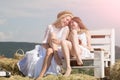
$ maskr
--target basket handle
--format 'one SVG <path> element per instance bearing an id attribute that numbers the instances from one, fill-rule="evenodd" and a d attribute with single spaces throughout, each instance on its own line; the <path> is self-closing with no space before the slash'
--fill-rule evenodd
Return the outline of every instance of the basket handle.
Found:
<path id="1" fill-rule="evenodd" d="M 24 52 L 23 49 L 18 49 L 16 52 L 17 55 L 19 50 L 20 51 L 21 51 L 24 56 Z"/>

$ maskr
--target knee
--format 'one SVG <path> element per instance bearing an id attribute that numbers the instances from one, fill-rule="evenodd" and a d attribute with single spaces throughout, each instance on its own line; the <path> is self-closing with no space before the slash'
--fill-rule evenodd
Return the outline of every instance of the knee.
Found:
<path id="1" fill-rule="evenodd" d="M 47 50 L 47 54 L 46 55 L 48 56 L 52 54 L 53 54 L 53 49 L 52 48 L 48 48 Z"/>

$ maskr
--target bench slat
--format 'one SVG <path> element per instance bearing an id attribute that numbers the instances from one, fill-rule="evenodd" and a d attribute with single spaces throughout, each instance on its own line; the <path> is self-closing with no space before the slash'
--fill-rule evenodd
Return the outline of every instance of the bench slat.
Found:
<path id="1" fill-rule="evenodd" d="M 110 51 L 110 45 L 92 45 L 93 50 L 95 48 L 100 48 L 106 51 Z"/>
<path id="2" fill-rule="evenodd" d="M 104 39 L 106 38 L 94 38 L 96 39 L 91 39 L 91 44 L 110 44 L 110 39 L 108 38 Z"/>
<path id="3" fill-rule="evenodd" d="M 99 66 L 72 66 L 72 68 L 99 68 Z"/>
<path id="4" fill-rule="evenodd" d="M 92 30 L 89 32 L 93 35 L 111 35 L 112 34 L 112 30 L 110 29 L 106 29 L 102 30 Z"/>

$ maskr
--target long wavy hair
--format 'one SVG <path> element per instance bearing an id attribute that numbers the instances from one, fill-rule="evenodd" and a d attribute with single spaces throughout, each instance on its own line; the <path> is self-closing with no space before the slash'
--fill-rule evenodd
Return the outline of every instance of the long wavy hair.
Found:
<path id="1" fill-rule="evenodd" d="M 78 25 L 80 29 L 80 30 L 76 32 L 79 34 L 80 34 L 84 32 L 88 31 L 88 30 L 84 24 L 83 24 L 82 20 L 78 17 L 74 17 L 70 20 L 77 22 Z M 71 32 L 70 25 L 71 27 L 70 23 L 70 21 L 68 25 Z"/>
<path id="2" fill-rule="evenodd" d="M 74 17 L 70 20 L 77 22 L 78 25 L 81 30 L 88 30 L 84 24 L 83 24 L 82 20 L 78 17 Z M 70 24 L 69 25 L 70 27 Z"/>

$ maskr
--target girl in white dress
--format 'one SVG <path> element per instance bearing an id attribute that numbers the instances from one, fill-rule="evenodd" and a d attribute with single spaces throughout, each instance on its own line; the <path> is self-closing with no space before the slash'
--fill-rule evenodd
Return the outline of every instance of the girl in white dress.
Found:
<path id="1" fill-rule="evenodd" d="M 55 64 L 57 65 L 61 65 L 62 63 L 60 57 L 59 57 L 61 54 L 61 41 L 66 39 L 68 35 L 69 31 L 69 28 L 64 26 L 68 26 L 69 21 L 70 21 L 73 16 L 73 15 L 72 13 L 67 11 L 62 11 L 64 12 L 60 12 L 57 16 L 57 21 L 50 26 L 49 29 L 51 26 L 51 28 L 48 34 L 49 34 L 49 37 L 46 39 L 45 37 L 46 41 L 44 42 L 48 42 L 49 46 L 50 46 L 47 50 L 47 54 L 45 55 L 44 62 L 42 68 L 42 70 L 41 70 L 38 78 L 36 79 L 41 79 L 44 75 L 46 73 L 52 74 L 50 73 L 54 71 L 57 73 L 61 73 L 59 71 L 55 70 L 55 68 L 59 69 L 58 68 L 58 66 L 56 67 Z M 54 58 L 51 57 L 53 56 Z M 39 68 L 39 63 L 38 66 Z M 54 67 L 54 70 L 51 69 L 53 69 Z M 59 52 L 60 54 L 58 54 Z M 51 61 L 52 59 L 52 63 Z M 49 66 L 49 70 L 48 68 Z"/>
<path id="2" fill-rule="evenodd" d="M 79 65 L 83 65 L 82 58 L 83 57 L 90 57 L 91 55 L 90 50 L 92 50 L 91 45 L 91 38 L 90 34 L 88 30 L 84 25 L 80 19 L 79 17 L 76 17 L 72 18 L 72 19 L 69 24 L 70 33 L 69 34 L 68 40 L 63 40 L 62 43 L 62 47 L 64 55 L 66 62 L 66 71 L 64 75 L 65 76 L 69 76 L 71 72 L 70 60 L 70 56 L 75 57 L 76 57 L 77 63 Z"/>
<path id="3" fill-rule="evenodd" d="M 43 42 L 45 44 L 41 45 L 43 46 L 37 45 L 34 47 L 36 48 L 30 51 L 27 51 L 25 57 L 17 63 L 19 69 L 25 76 L 29 76 L 30 77 L 39 79 L 45 75 L 43 74 L 54 74 L 56 75 L 60 73 L 60 68 L 58 64 L 61 64 L 59 57 L 56 52 L 57 52 L 61 53 L 61 49 L 60 48 L 61 44 L 61 40 L 63 40 L 67 38 L 67 33 L 68 35 L 69 30 L 67 26 L 69 22 L 73 16 L 71 12 L 67 11 L 63 11 L 58 14 L 57 19 L 53 24 L 48 26 L 46 30 L 45 36 Z M 54 59 L 53 57 L 54 55 Z"/>

